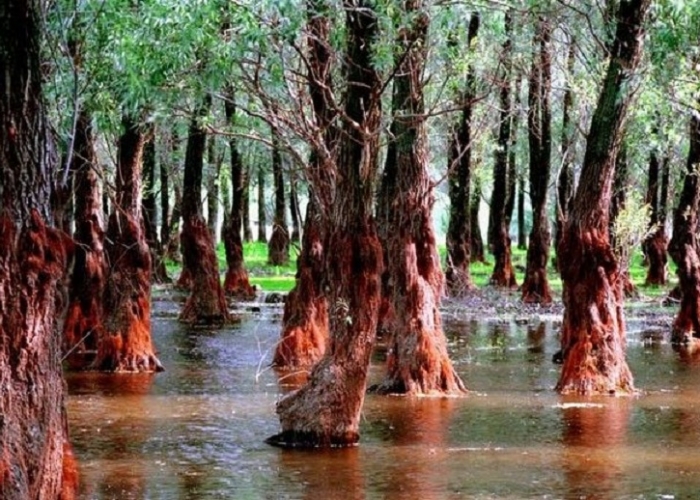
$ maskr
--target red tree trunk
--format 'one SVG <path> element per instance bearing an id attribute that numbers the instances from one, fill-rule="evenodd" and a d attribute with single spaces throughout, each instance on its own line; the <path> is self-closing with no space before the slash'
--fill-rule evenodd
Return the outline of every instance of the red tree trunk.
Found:
<path id="1" fill-rule="evenodd" d="M 74 369 L 85 368 L 93 362 L 104 319 L 102 302 L 107 270 L 105 260 L 102 209 L 96 158 L 90 117 L 84 110 L 80 115 L 76 127 L 74 144 L 75 200 L 75 222 L 76 226 L 74 237 L 76 243 L 74 265 L 70 283 L 68 308 L 63 327 L 63 348 L 69 366 Z"/>
<path id="2" fill-rule="evenodd" d="M 696 347 L 698 343 L 697 339 L 700 335 L 700 249 L 697 232 L 698 224 L 698 211 L 700 207 L 700 184 L 697 173 L 697 166 L 700 162 L 700 120 L 696 111 L 691 114 L 690 139 L 690 146 L 687 163 L 687 170 L 679 203 L 675 211 L 673 233 L 669 246 L 669 253 L 676 264 L 680 290 L 682 294 L 680 308 L 674 322 L 672 334 L 672 342 L 685 344 L 689 346 Z"/>
<path id="3" fill-rule="evenodd" d="M 643 242 L 643 248 L 648 264 L 647 274 L 645 284 L 648 285 L 666 285 L 666 272 L 667 256 L 666 247 L 668 243 L 662 218 L 660 211 L 659 188 L 660 163 L 656 151 L 652 151 L 650 156 L 649 167 L 647 196 L 646 201 L 651 207 L 651 212 L 650 225 L 653 231 Z"/>
<path id="4" fill-rule="evenodd" d="M 309 382 L 299 390 L 283 398 L 276 406 L 283 432 L 267 440 L 272 444 L 284 446 L 344 446 L 356 444 L 359 439 L 359 424 L 365 392 L 370 357 L 374 342 L 381 291 L 382 252 L 372 215 L 372 184 L 377 172 L 378 132 L 381 120 L 380 95 L 381 84 L 378 75 L 371 66 L 372 47 L 377 33 L 377 22 L 371 7 L 361 2 L 347 0 L 344 4 L 347 29 L 347 60 L 354 62 L 347 69 L 347 89 L 345 113 L 348 118 L 341 137 L 335 185 L 319 183 L 314 189 L 327 194 L 329 189 L 335 193 L 330 211 L 326 266 L 330 319 L 330 340 L 325 355 L 312 371 Z"/>
<path id="5" fill-rule="evenodd" d="M 551 28 L 550 21 L 541 16 L 538 22 L 537 32 L 534 39 L 535 45 L 539 50 L 533 50 L 533 58 L 529 83 L 528 139 L 530 151 L 530 196 L 533 214 L 533 223 L 527 251 L 527 262 L 524 281 L 521 288 L 523 302 L 547 304 L 552 303 L 552 297 L 547 276 L 547 265 L 550 241 L 549 221 L 547 211 L 547 195 L 551 165 L 551 112 L 550 105 L 551 83 L 551 50 L 550 46 Z"/>
<path id="6" fill-rule="evenodd" d="M 579 184 L 559 248 L 561 274 L 564 285 L 563 298 L 565 309 L 561 335 L 563 366 L 557 389 L 560 393 L 594 394 L 624 394 L 634 391 L 633 380 L 625 358 L 626 341 L 623 308 L 623 292 L 619 267 L 609 241 L 608 220 L 616 157 L 620 144 L 626 111 L 632 96 L 631 80 L 641 57 L 643 37 L 643 25 L 651 0 L 630 0 L 621 2 L 618 12 L 616 35 L 606 76 L 592 120 Z"/>
<path id="7" fill-rule="evenodd" d="M 37 1 L 7 0 L 0 11 L 0 65 L 3 75 L 0 81 L 0 250 L 0 498 L 11 500 L 57 498 L 63 493 L 70 499 L 72 470 L 62 471 L 62 464 L 69 465 L 70 451 L 64 406 L 65 395 L 60 362 L 60 336 L 56 334 L 58 316 L 62 313 L 56 291 L 65 272 L 66 252 L 61 234 L 46 225 L 50 218 L 50 184 L 56 170 L 55 151 L 42 97 L 40 57 L 43 20 L 42 3 Z"/>
<path id="8" fill-rule="evenodd" d="M 462 110 L 459 124 L 454 132 L 455 136 L 451 141 L 449 172 L 450 214 L 446 241 L 447 251 L 447 265 L 446 276 L 447 288 L 451 296 L 461 296 L 473 288 L 469 268 L 471 259 L 470 250 L 471 230 L 469 212 L 470 207 L 469 200 L 471 181 L 471 127 L 473 102 L 476 96 L 474 68 L 470 63 L 467 71 L 466 90 L 463 97 Z M 479 16 L 477 12 L 471 15 L 468 31 L 467 44 L 471 53 L 479 26 Z"/>
<path id="9" fill-rule="evenodd" d="M 183 225 L 181 236 L 181 244 L 183 256 L 183 270 L 188 268 L 191 278 L 191 292 L 184 306 L 179 318 L 181 322 L 199 326 L 221 326 L 230 319 L 224 292 L 220 281 L 218 263 L 212 234 L 204 219 L 201 196 L 203 167 L 206 134 L 199 122 L 202 116 L 206 114 L 211 104 L 211 98 L 206 96 L 205 101 L 199 110 L 199 115 L 192 118 L 189 129 L 184 172 L 182 211 Z"/>
<path id="10" fill-rule="evenodd" d="M 110 216 L 106 236 L 106 250 L 109 267 L 104 298 L 104 327 L 98 339 L 97 355 L 92 367 L 99 370 L 119 372 L 142 372 L 163 371 L 162 366 L 156 356 L 151 339 L 150 318 L 151 264 L 150 254 L 142 227 L 141 200 L 141 181 L 142 158 L 146 136 L 132 120 L 125 117 L 123 122 L 124 130 L 119 142 L 119 153 L 116 177 L 116 198 L 114 210 Z"/>
<path id="11" fill-rule="evenodd" d="M 446 394 L 466 391 L 449 358 L 439 310 L 444 282 L 431 219 L 433 200 L 431 182 L 427 170 L 427 144 L 422 81 L 426 55 L 426 37 L 430 21 L 420 0 L 411 0 L 404 3 L 406 17 L 412 19 L 412 25 L 400 29 L 398 70 L 394 82 L 392 136 L 397 139 L 389 145 L 395 151 L 387 156 L 380 197 L 383 201 L 378 214 L 387 257 L 386 262 L 392 294 L 395 316 L 389 341 L 388 374 L 377 390 L 383 393 L 421 394 Z"/>
<path id="12" fill-rule="evenodd" d="M 490 281 L 494 285 L 498 287 L 513 288 L 517 286 L 515 274 L 511 259 L 511 243 L 505 215 L 507 196 L 508 150 L 510 138 L 511 118 L 510 76 L 512 63 L 512 47 L 511 34 L 512 22 L 511 13 L 507 12 L 505 22 L 505 27 L 507 39 L 504 43 L 502 53 L 502 63 L 503 69 L 501 74 L 499 99 L 501 111 L 498 139 L 498 148 L 495 156 L 494 173 L 494 182 L 491 200 L 490 224 L 491 230 L 488 238 L 495 260 L 494 268 Z"/>

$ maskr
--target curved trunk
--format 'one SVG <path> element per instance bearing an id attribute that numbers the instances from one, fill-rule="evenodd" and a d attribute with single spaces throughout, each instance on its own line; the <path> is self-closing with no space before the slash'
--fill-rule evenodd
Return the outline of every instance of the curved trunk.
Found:
<path id="1" fill-rule="evenodd" d="M 346 122 L 340 141 L 340 151 L 334 185 L 320 182 L 313 186 L 315 192 L 335 191 L 329 215 L 329 233 L 326 258 L 326 274 L 328 291 L 330 338 L 326 353 L 312 371 L 309 382 L 299 390 L 284 397 L 276 406 L 283 432 L 267 440 L 271 444 L 294 447 L 341 446 L 355 445 L 359 439 L 359 424 L 366 386 L 370 357 L 374 343 L 381 292 L 382 252 L 372 215 L 372 188 L 377 169 L 378 133 L 381 118 L 380 79 L 371 66 L 372 45 L 377 34 L 377 22 L 371 7 L 362 2 L 347 0 L 344 4 L 347 19 L 348 59 L 355 63 L 347 68 L 347 90 L 345 114 L 354 123 Z"/>
<path id="2" fill-rule="evenodd" d="M 244 170 L 237 146 L 236 138 L 232 136 L 229 140 L 231 170 L 232 194 L 231 213 L 225 217 L 222 234 L 225 248 L 227 267 L 224 283 L 224 290 L 225 294 L 251 300 L 255 295 L 255 289 L 250 284 L 248 274 L 245 266 L 243 254 L 243 243 L 241 237 L 241 229 L 243 217 L 244 197 Z M 235 97 L 232 87 L 226 90 L 225 110 L 227 121 L 232 125 L 235 121 Z"/>
<path id="3" fill-rule="evenodd" d="M 451 296 L 462 296 L 473 288 L 469 268 L 471 259 L 470 250 L 471 230 L 469 212 L 469 199 L 471 184 L 471 126 L 473 101 L 475 100 L 475 76 L 473 67 L 470 63 L 467 71 L 466 90 L 463 98 L 462 111 L 459 125 L 454 132 L 454 137 L 450 146 L 450 163 L 448 167 L 450 206 L 448 230 L 446 235 L 447 257 L 446 284 Z M 479 24 L 479 13 L 474 13 L 471 17 L 468 29 L 467 43 L 469 50 L 473 52 L 473 44 L 478 32 Z"/>
<path id="4" fill-rule="evenodd" d="M 275 195 L 275 211 L 273 220 L 272 233 L 268 245 L 268 264 L 275 266 L 279 266 L 286 265 L 289 260 L 289 233 L 287 228 L 283 170 L 282 159 L 277 132 L 273 131 L 272 148 L 272 160 L 273 176 Z"/>
<path id="5" fill-rule="evenodd" d="M 531 230 L 527 252 L 527 261 L 524 281 L 521 289 L 523 302 L 530 303 L 551 304 L 552 297 L 547 276 L 547 264 L 550 242 L 549 221 L 547 215 L 547 195 L 551 164 L 551 111 L 550 106 L 551 84 L 551 50 L 550 46 L 551 26 L 548 20 L 541 16 L 538 22 L 537 32 L 534 41 L 539 50 L 534 50 L 529 85 L 528 139 L 530 152 L 530 196 L 533 215 L 533 225 Z"/>
<path id="6" fill-rule="evenodd" d="M 63 326 L 63 349 L 68 365 L 73 369 L 84 369 L 92 363 L 97 349 L 97 343 L 104 319 L 102 302 L 107 270 L 104 251 L 104 236 L 102 216 L 102 207 L 93 135 L 90 116 L 83 110 L 80 114 L 76 127 L 74 144 L 75 200 L 75 228 L 74 239 L 76 243 L 73 270 L 70 278 L 69 297 L 67 312 Z"/>
<path id="7" fill-rule="evenodd" d="M 0 65 L 3 75 L 0 79 L 0 217 L 0 388 L 0 497 L 9 500 L 43 498 L 52 499 L 71 492 L 69 463 L 70 451 L 64 406 L 65 395 L 60 362 L 60 336 L 56 334 L 58 316 L 62 313 L 56 291 L 64 274 L 67 258 L 63 235 L 46 225 L 50 220 L 50 184 L 56 170 L 55 150 L 42 98 L 40 58 L 43 14 L 40 1 L 8 0 L 0 10 Z"/>
<path id="8" fill-rule="evenodd" d="M 693 339 L 700 337 L 700 250 L 697 233 L 698 221 L 698 211 L 700 207 L 700 184 L 697 173 L 697 166 L 700 162 L 700 119 L 696 111 L 691 114 L 690 139 L 690 147 L 687 162 L 687 169 L 679 203 L 675 211 L 673 225 L 673 235 L 669 244 L 669 252 L 677 267 L 680 290 L 682 294 L 680 308 L 673 325 L 672 338 L 673 343 L 692 344 L 698 342 Z"/>
<path id="9" fill-rule="evenodd" d="M 511 259 L 511 242 L 505 218 L 505 211 L 507 199 L 508 151 L 510 138 L 511 120 L 511 107 L 510 86 L 512 45 L 511 36 L 512 20 L 510 12 L 507 11 L 505 21 L 506 40 L 504 43 L 501 56 L 503 69 L 500 78 L 500 87 L 499 100 L 501 112 L 498 139 L 498 146 L 495 157 L 494 170 L 494 182 L 491 199 L 490 228 L 488 239 L 495 261 L 494 269 L 490 281 L 496 287 L 513 288 L 517 286 L 514 270 Z"/>
<path id="10" fill-rule="evenodd" d="M 105 247 L 109 266 L 103 305 L 105 314 L 103 328 L 98 339 L 97 355 L 92 367 L 99 370 L 121 372 L 144 372 L 159 371 L 163 369 L 155 354 L 151 338 L 150 319 L 151 262 L 149 249 L 142 230 L 140 192 L 140 184 L 143 152 L 146 139 L 143 133 L 133 121 L 124 116 L 124 131 L 119 141 L 119 153 L 116 177 L 116 195 L 115 208 L 109 219 L 105 241 Z"/>
<path id="11" fill-rule="evenodd" d="M 429 25 L 429 18 L 420 0 L 405 2 L 406 15 L 413 19 L 411 26 L 403 28 L 397 45 L 401 48 L 398 62 L 398 71 L 394 81 L 392 137 L 396 138 L 392 145 L 396 153 L 387 156 L 387 164 L 382 178 L 381 199 L 389 201 L 383 204 L 383 213 L 377 215 L 381 225 L 385 225 L 380 232 L 386 251 L 386 263 L 391 289 L 395 317 L 389 339 L 388 374 L 377 390 L 383 393 L 422 394 L 445 394 L 465 392 L 464 385 L 455 371 L 449 358 L 439 310 L 444 282 L 431 217 L 434 199 L 427 167 L 425 116 L 422 79 L 426 56 L 426 37 Z"/>
<path id="12" fill-rule="evenodd" d="M 203 163 L 206 135 L 199 122 L 201 116 L 206 114 L 211 104 L 211 98 L 207 96 L 197 115 L 193 117 L 189 129 L 185 165 L 182 206 L 183 229 L 181 235 L 181 242 L 183 257 L 183 268 L 189 271 L 191 278 L 191 292 L 179 317 L 181 322 L 199 326 L 222 326 L 229 318 L 227 304 L 219 276 L 219 272 L 213 237 L 203 217 L 201 194 L 202 184 Z"/>
<path id="13" fill-rule="evenodd" d="M 563 299 L 565 307 L 561 337 L 563 364 L 557 390 L 562 393 L 593 394 L 622 394 L 634 392 L 633 379 L 625 358 L 626 343 L 620 270 L 609 241 L 608 227 L 613 177 L 627 108 L 632 96 L 630 79 L 634 77 L 642 53 L 643 25 L 651 0 L 631 0 L 621 2 L 617 16 L 617 30 L 608 69 L 591 123 L 582 170 L 571 213 L 566 225 L 559 248 L 561 277 L 564 285 Z"/>

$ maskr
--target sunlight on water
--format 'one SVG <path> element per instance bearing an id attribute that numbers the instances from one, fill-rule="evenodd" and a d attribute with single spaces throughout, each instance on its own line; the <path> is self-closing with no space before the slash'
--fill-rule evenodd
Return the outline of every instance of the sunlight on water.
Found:
<path id="1" fill-rule="evenodd" d="M 80 463 L 82 499 L 132 499 L 281 498 L 325 499 L 566 498 L 692 498 L 700 489 L 700 365 L 679 359 L 658 333 L 643 331 L 641 325 L 630 326 L 628 356 L 641 395 L 634 398 L 565 399 L 553 393 L 560 367 L 550 361 L 557 348 L 557 329 L 550 323 L 473 322 L 447 323 L 446 328 L 455 365 L 471 392 L 468 397 L 438 399 L 367 396 L 363 414 L 361 446 L 353 449 L 324 451 L 284 451 L 264 445 L 263 440 L 278 431 L 274 404 L 289 387 L 279 387 L 275 373 L 267 368 L 279 330 L 279 314 L 250 316 L 233 328 L 216 332 L 189 332 L 170 315 L 161 313 L 154 320 L 154 339 L 167 372 L 155 375 L 113 375 L 82 373 L 68 374 L 70 434 Z M 370 379 L 378 382 L 383 374 L 381 349 L 375 357 Z"/>

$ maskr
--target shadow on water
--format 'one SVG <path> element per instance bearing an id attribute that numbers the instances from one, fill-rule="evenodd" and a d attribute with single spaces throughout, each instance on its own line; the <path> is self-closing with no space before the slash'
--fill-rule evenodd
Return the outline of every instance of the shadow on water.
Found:
<path id="1" fill-rule="evenodd" d="M 637 398 L 580 400 L 559 397 L 553 391 L 560 369 L 550 360 L 558 348 L 558 327 L 548 321 L 500 322 L 465 321 L 445 323 L 449 347 L 455 367 L 471 392 L 464 398 L 418 398 L 367 396 L 361 426 L 362 442 L 356 449 L 291 451 L 268 447 L 262 440 L 278 431 L 275 402 L 301 383 L 305 374 L 276 373 L 268 367 L 280 328 L 276 315 L 250 314 L 237 325 L 218 331 L 191 331 L 179 324 L 173 315 L 163 313 L 153 319 L 153 338 L 166 372 L 156 375 L 67 374 L 68 408 L 72 438 L 81 471 L 81 499 L 130 499 L 289 498 L 293 499 L 448 498 L 693 498 L 700 489 L 700 368 L 697 358 L 675 353 L 662 331 L 633 326 L 628 333 L 628 360 L 642 393 Z M 384 376 L 382 352 L 373 357 L 371 384 Z"/>

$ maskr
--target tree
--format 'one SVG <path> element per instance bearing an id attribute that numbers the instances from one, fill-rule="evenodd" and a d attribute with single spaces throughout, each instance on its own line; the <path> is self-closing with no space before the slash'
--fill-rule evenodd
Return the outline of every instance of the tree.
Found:
<path id="1" fill-rule="evenodd" d="M 390 133 L 391 139 L 381 186 L 377 217 L 386 255 L 385 263 L 391 284 L 392 300 L 395 317 L 387 342 L 389 349 L 387 374 L 377 391 L 384 393 L 419 394 L 442 394 L 461 393 L 466 391 L 449 358 L 439 309 L 444 283 L 431 217 L 434 200 L 430 178 L 427 169 L 427 140 L 425 128 L 425 110 L 422 81 L 427 52 L 426 42 L 430 19 L 421 0 L 406 0 L 403 5 L 404 11 L 411 24 L 400 28 L 396 49 L 396 71 L 392 104 L 393 116 Z M 466 141 L 461 147 L 469 147 Z"/>
<path id="2" fill-rule="evenodd" d="M 104 319 L 98 342 L 97 355 L 92 367 L 98 370 L 118 372 L 145 372 L 162 371 L 163 368 L 154 351 L 151 335 L 150 301 L 151 281 L 151 263 L 150 254 L 142 227 L 141 200 L 141 178 L 143 149 L 148 138 L 135 119 L 124 114 L 123 121 L 123 131 L 119 139 L 118 161 L 116 175 L 116 194 L 113 211 L 110 215 L 105 240 L 105 249 L 108 261 L 108 270 L 103 305 Z"/>
<path id="3" fill-rule="evenodd" d="M 378 75 L 371 62 L 378 29 L 376 16 L 370 5 L 362 1 L 347 0 L 343 4 L 346 19 L 347 61 L 351 62 L 346 69 L 347 87 L 336 171 L 324 179 L 334 178 L 333 184 L 316 183 L 313 187 L 316 192 L 334 193 L 332 204 L 322 206 L 329 210 L 325 268 L 328 292 L 330 338 L 324 356 L 315 366 L 306 385 L 283 398 L 277 405 L 282 431 L 267 440 L 271 444 L 292 447 L 345 446 L 357 444 L 359 438 L 359 422 L 365 393 L 370 357 L 374 343 L 381 292 L 382 252 L 372 212 L 372 189 L 377 170 L 379 141 L 378 132 L 381 120 L 381 85 Z"/>
<path id="4" fill-rule="evenodd" d="M 265 200 L 265 173 L 261 166 L 258 166 L 257 175 L 257 186 L 258 188 L 257 193 L 258 197 L 257 201 L 258 223 L 258 233 L 257 240 L 258 242 L 267 244 L 268 241 L 266 236 L 267 228 L 266 205 Z"/>
<path id="5" fill-rule="evenodd" d="M 690 120 L 690 145 L 687 161 L 686 173 L 680 199 L 674 214 L 673 233 L 669 246 L 669 253 L 676 264 L 681 294 L 681 305 L 673 325 L 672 342 L 694 347 L 700 331 L 700 249 L 697 232 L 698 224 L 698 211 L 700 207 L 700 183 L 698 179 L 698 165 L 700 165 L 700 99 L 698 99 Z"/>
<path id="6" fill-rule="evenodd" d="M 63 467 L 71 456 L 64 406 L 65 396 L 60 363 L 60 337 L 55 335 L 58 317 L 62 311 L 58 301 L 57 289 L 64 274 L 67 260 L 67 247 L 61 233 L 49 226 L 51 181 L 56 169 L 55 150 L 42 96 L 41 43 L 43 35 L 43 3 L 37 1 L 9 0 L 0 9 L 0 64 L 4 76 L 0 80 L 0 174 L 2 181 L 0 192 L 0 387 L 0 412 L 2 423 L 0 427 L 0 497 L 10 500 L 34 498 L 70 498 L 77 485 L 65 480 Z"/>
<path id="7" fill-rule="evenodd" d="M 491 210 L 490 214 L 492 231 L 489 238 L 495 260 L 494 269 L 490 280 L 492 284 L 498 287 L 512 288 L 517 286 L 514 270 L 511 259 L 511 244 L 508 228 L 505 223 L 505 211 L 507 199 L 508 150 L 510 140 L 511 118 L 512 113 L 510 92 L 511 88 L 512 48 L 512 15 L 510 11 L 505 13 L 505 27 L 506 39 L 503 44 L 501 58 L 502 69 L 499 78 L 499 92 L 500 120 L 494 166 L 494 181 L 491 199 Z"/>
<path id="8" fill-rule="evenodd" d="M 641 58 L 644 33 L 643 27 L 650 5 L 650 0 L 621 0 L 616 17 L 616 31 L 609 58 L 607 70 L 592 119 L 582 169 L 571 212 L 565 226 L 559 246 L 560 270 L 563 283 L 563 300 L 565 308 L 561 336 L 563 364 L 556 390 L 562 393 L 593 394 L 624 394 L 634 391 L 633 379 L 625 358 L 625 327 L 622 307 L 623 297 L 619 267 L 609 241 L 608 229 L 609 211 L 616 158 L 620 144 L 627 110 L 633 94 L 635 72 Z"/>
<path id="9" fill-rule="evenodd" d="M 157 193 L 155 183 L 156 175 L 156 158 L 155 135 L 153 139 L 147 142 L 144 148 L 143 163 L 143 174 L 145 186 L 143 191 L 142 202 L 142 210 L 144 221 L 145 237 L 151 253 L 152 271 L 152 280 L 156 283 L 169 283 L 170 279 L 168 275 L 163 256 L 163 251 L 161 243 L 158 238 L 158 230 L 156 224 L 156 217 Z M 152 130 L 149 134 L 154 135 L 156 130 Z"/>
<path id="10" fill-rule="evenodd" d="M 549 20 L 541 16 L 538 21 L 534 42 L 533 58 L 529 80 L 528 101 L 529 106 L 528 117 L 528 138 L 530 154 L 529 172 L 530 176 L 530 197 L 533 215 L 533 224 L 530 233 L 524 282 L 522 286 L 522 298 L 525 303 L 551 304 L 552 298 L 547 276 L 547 264 L 550 242 L 550 235 L 547 208 L 547 196 L 551 165 L 551 109 L 550 105 L 551 85 L 551 25 Z"/>
<path id="11" fill-rule="evenodd" d="M 471 186 L 471 148 L 472 107 L 476 97 L 474 68 L 470 61 L 467 72 L 464 94 L 461 99 L 461 117 L 451 139 L 449 170 L 448 174 L 449 182 L 450 208 L 447 235 L 447 261 L 446 280 L 449 293 L 453 296 L 460 296 L 474 287 L 469 274 L 471 229 L 469 209 L 469 198 Z M 473 13 L 470 19 L 467 38 L 468 50 L 471 55 L 474 51 L 474 47 L 479 27 L 479 13 Z"/>
<path id="12" fill-rule="evenodd" d="M 274 213 L 271 238 L 268 243 L 268 264 L 276 266 L 286 265 L 289 260 L 289 234 L 286 219 L 286 210 L 284 180 L 283 167 L 282 163 L 283 161 L 279 142 L 278 131 L 272 130 L 272 161 L 273 177 L 275 197 Z"/>
<path id="13" fill-rule="evenodd" d="M 646 285 L 666 285 L 666 274 L 667 254 L 666 249 L 668 242 L 665 229 L 665 216 L 662 212 L 660 196 L 662 196 L 659 175 L 665 176 L 667 190 L 668 186 L 668 158 L 663 159 L 663 167 L 661 166 L 657 151 L 653 149 L 650 153 L 646 202 L 650 205 L 651 215 L 649 223 L 651 233 L 643 240 L 643 248 L 648 264 L 647 274 L 645 282 Z M 663 174 L 659 171 L 663 169 Z"/>

